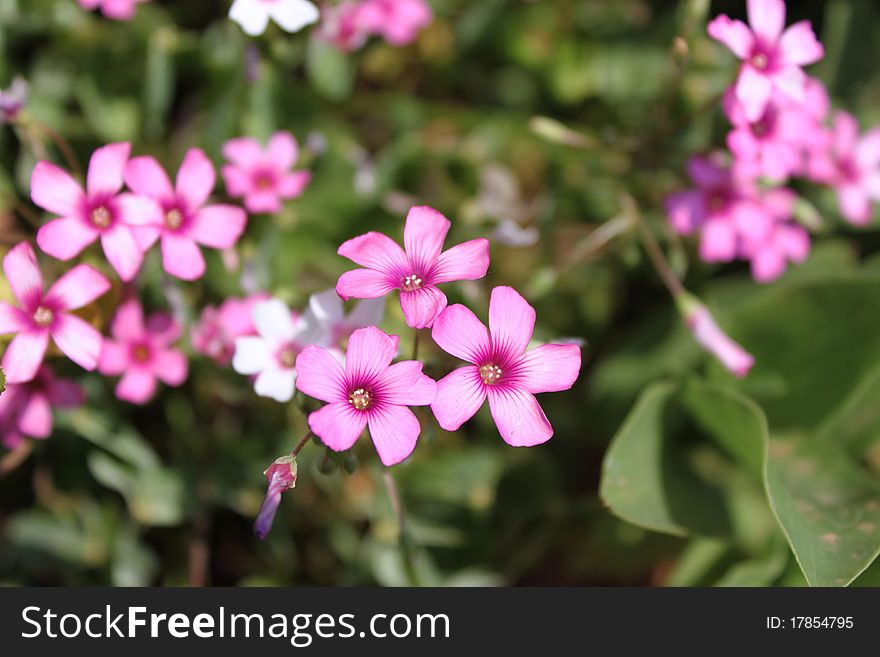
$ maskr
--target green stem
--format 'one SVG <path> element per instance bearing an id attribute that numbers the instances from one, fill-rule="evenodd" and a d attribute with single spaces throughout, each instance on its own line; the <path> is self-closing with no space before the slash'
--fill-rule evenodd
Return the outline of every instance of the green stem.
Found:
<path id="1" fill-rule="evenodd" d="M 624 195 L 622 202 L 624 213 L 632 218 L 639 228 L 644 249 L 662 281 L 674 299 L 679 299 L 687 294 L 686 290 L 668 262 L 659 244 L 647 224 L 644 220 L 634 199 L 628 195 Z"/>
<path id="2" fill-rule="evenodd" d="M 413 586 L 420 586 L 420 579 L 416 567 L 415 544 L 409 531 L 404 509 L 395 480 L 390 469 L 383 470 L 383 478 L 389 499 L 398 524 L 398 539 L 408 579 Z"/>

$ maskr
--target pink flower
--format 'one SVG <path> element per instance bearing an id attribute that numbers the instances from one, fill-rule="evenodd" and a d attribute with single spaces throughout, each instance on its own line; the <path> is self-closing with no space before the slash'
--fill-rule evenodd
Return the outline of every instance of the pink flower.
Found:
<path id="1" fill-rule="evenodd" d="M 79 5 L 84 9 L 91 11 L 100 7 L 102 12 L 106 17 L 114 20 L 127 21 L 133 17 L 138 4 L 147 2 L 150 0 L 78 0 Z"/>
<path id="2" fill-rule="evenodd" d="M 404 361 L 390 365 L 398 349 L 398 338 L 386 334 L 373 326 L 355 330 L 350 338 L 344 367 L 325 349 L 315 346 L 306 347 L 297 359 L 297 389 L 328 404 L 308 416 L 310 429 L 332 450 L 341 451 L 350 449 L 367 426 L 382 463 L 388 467 L 407 458 L 414 450 L 421 428 L 418 420 L 408 407 L 429 405 L 434 401 L 437 389 L 435 382 L 422 373 L 422 362 Z"/>
<path id="3" fill-rule="evenodd" d="M 2 365 L 9 383 L 26 383 L 35 377 L 44 358 L 50 336 L 61 351 L 84 369 L 92 371 L 97 365 L 102 339 L 99 331 L 69 311 L 84 307 L 108 291 L 111 285 L 101 274 L 88 265 L 78 265 L 65 274 L 44 294 L 42 277 L 33 248 L 27 243 L 20 243 L 6 254 L 3 260 L 3 270 L 20 308 L 0 301 L 0 334 L 18 333 L 4 353 Z"/>
<path id="4" fill-rule="evenodd" d="M 136 404 L 146 403 L 156 393 L 157 379 L 170 386 L 179 386 L 186 380 L 188 373 L 188 363 L 183 353 L 170 347 L 180 336 L 181 329 L 178 323 L 167 313 L 154 313 L 145 322 L 141 305 L 136 299 L 129 299 L 120 306 L 113 321 L 111 329 L 112 339 L 105 340 L 101 352 L 98 370 L 105 376 L 122 376 L 115 390 L 118 398 Z"/>
<path id="5" fill-rule="evenodd" d="M 813 149 L 808 171 L 813 180 L 833 186 L 837 192 L 840 210 L 845 219 L 851 223 L 859 225 L 865 224 L 873 217 L 872 202 L 880 202 L 880 126 L 860 137 L 858 123 L 853 116 L 845 112 L 837 112 L 830 135 L 828 147 L 824 149 Z"/>
<path id="6" fill-rule="evenodd" d="M 534 394 L 568 390 L 578 378 L 581 365 L 580 348 L 575 344 L 548 344 L 526 351 L 532 337 L 535 321 L 535 310 L 511 287 L 497 287 L 492 290 L 489 311 L 489 331 L 469 309 L 461 305 L 450 306 L 438 318 L 432 330 L 432 338 L 443 350 L 470 364 L 453 371 L 437 383 L 437 399 L 431 406 L 440 426 L 453 432 L 474 415 L 488 398 L 491 412 L 502 438 L 511 446 L 531 446 L 543 443 L 552 438 L 553 430 Z"/>
<path id="7" fill-rule="evenodd" d="M 351 52 L 360 48 L 364 45 L 368 35 L 366 27 L 362 25 L 359 19 L 361 5 L 359 0 L 344 0 L 337 4 L 325 4 L 321 11 L 322 20 L 314 35 L 321 40 L 330 43 L 343 52 Z"/>
<path id="8" fill-rule="evenodd" d="M 8 89 L 0 89 L 0 125 L 13 122 L 17 117 L 26 104 L 28 95 L 28 84 L 21 76 L 14 78 Z"/>
<path id="9" fill-rule="evenodd" d="M 100 238 L 105 256 L 124 281 L 132 280 L 142 266 L 143 254 L 132 231 L 132 226 L 138 225 L 157 211 L 152 200 L 129 194 L 120 194 L 123 184 L 123 172 L 130 153 L 130 143 L 118 143 L 105 146 L 95 151 L 90 160 L 85 191 L 61 168 L 43 160 L 35 166 L 31 180 L 31 195 L 35 204 L 50 212 L 62 216 L 41 227 L 37 235 L 37 243 L 44 252 L 61 260 L 67 261 L 80 254 L 84 248 Z"/>
<path id="10" fill-rule="evenodd" d="M 262 540 L 267 537 L 271 529 L 281 498 L 282 493 L 295 487 L 297 476 L 297 465 L 295 457 L 289 455 L 276 460 L 264 473 L 268 483 L 267 492 L 254 525 L 255 534 Z"/>
<path id="11" fill-rule="evenodd" d="M 353 297 L 363 299 L 378 298 L 395 289 L 400 289 L 400 303 L 408 325 L 414 328 L 430 327 L 448 303 L 446 297 L 436 285 L 457 280 L 475 280 L 485 276 L 489 263 L 489 244 L 487 239 L 477 239 L 465 242 L 441 253 L 451 223 L 438 212 L 428 207 L 414 207 L 408 212 L 404 233 L 405 252 L 399 245 L 382 233 L 371 232 L 344 242 L 338 250 L 339 254 L 366 268 L 345 272 L 338 281 L 336 291 L 343 301 Z"/>
<path id="12" fill-rule="evenodd" d="M 706 307 L 694 301 L 685 316 L 685 321 L 694 336 L 695 340 L 707 351 L 716 357 L 728 371 L 740 378 L 746 376 L 754 364 L 754 358 L 721 330 Z"/>
<path id="13" fill-rule="evenodd" d="M 784 0 L 749 0 L 747 5 L 750 27 L 725 15 L 718 16 L 708 26 L 709 35 L 725 45 L 743 62 L 735 88 L 736 97 L 742 103 L 748 121 L 756 122 L 761 118 L 773 93 L 777 91 L 798 101 L 804 101 L 806 77 L 801 67 L 819 61 L 824 55 L 824 49 L 815 36 L 809 21 L 801 21 L 785 30 L 786 8 Z"/>
<path id="14" fill-rule="evenodd" d="M 299 31 L 308 25 L 317 22 L 319 18 L 318 8 L 311 2 L 307 0 L 234 0 L 229 12 L 229 18 L 239 24 L 245 33 L 251 36 L 261 35 L 267 28 L 270 18 L 284 30 L 291 33 Z"/>
<path id="15" fill-rule="evenodd" d="M 218 308 L 211 306 L 205 308 L 202 312 L 198 324 L 192 329 L 192 340 L 194 349 L 199 353 L 212 359 L 219 365 L 228 365 L 232 360 L 235 350 L 235 340 L 240 337 L 258 335 L 252 317 L 254 305 L 268 299 L 269 295 L 261 293 L 242 298 L 228 298 Z"/>
<path id="16" fill-rule="evenodd" d="M 311 179 L 310 171 L 290 171 L 298 157 L 298 144 L 290 132 L 276 132 L 272 137 L 265 151 L 256 139 L 244 137 L 227 141 L 223 148 L 224 156 L 232 163 L 222 166 L 222 173 L 228 193 L 235 198 L 244 197 L 247 210 L 252 213 L 275 213 L 281 211 L 281 199 L 292 199 L 301 195 Z"/>
<path id="17" fill-rule="evenodd" d="M 806 229 L 792 221 L 797 196 L 789 189 L 776 188 L 766 191 L 763 195 L 762 200 L 765 208 L 772 213 L 776 220 L 771 230 L 759 239 L 744 239 L 741 245 L 742 257 L 751 261 L 751 269 L 753 277 L 757 282 L 766 283 L 778 279 L 785 271 L 789 262 L 802 263 L 807 259 L 810 251 L 810 239 Z"/>
<path id="18" fill-rule="evenodd" d="M 52 407 L 63 409 L 74 408 L 83 404 L 86 397 L 81 388 L 71 380 L 57 378 L 53 372 L 47 365 L 42 365 L 32 381 L 20 384 L 11 384 L 0 396 L 0 443 L 10 449 L 17 447 L 25 438 L 44 439 L 51 435 L 53 428 Z"/>
<path id="19" fill-rule="evenodd" d="M 348 315 L 345 314 L 342 300 L 336 293 L 335 289 L 331 288 L 310 297 L 307 313 L 313 320 L 319 331 L 325 338 L 327 344 L 343 347 L 354 330 L 369 326 L 376 326 L 381 323 L 384 313 L 385 299 L 368 299 L 360 301 Z"/>
<path id="20" fill-rule="evenodd" d="M 188 151 L 178 172 L 174 188 L 163 169 L 155 159 L 147 156 L 134 158 L 125 166 L 124 180 L 135 193 L 154 199 L 159 204 L 142 222 L 136 233 L 142 247 L 148 250 L 161 235 L 161 246 L 164 268 L 169 274 L 185 280 L 196 280 L 205 273 L 205 262 L 199 245 L 217 249 L 231 248 L 241 236 L 247 223 L 247 214 L 240 208 L 229 205 L 205 205 L 215 185 L 215 169 L 202 150 L 193 148 Z"/>
<path id="21" fill-rule="evenodd" d="M 421 30 L 431 23 L 433 16 L 432 8 L 423 0 L 364 0 L 358 9 L 357 16 L 357 22 L 362 30 L 374 34 L 383 36 L 388 43 L 395 46 L 404 46 L 414 41 Z"/>

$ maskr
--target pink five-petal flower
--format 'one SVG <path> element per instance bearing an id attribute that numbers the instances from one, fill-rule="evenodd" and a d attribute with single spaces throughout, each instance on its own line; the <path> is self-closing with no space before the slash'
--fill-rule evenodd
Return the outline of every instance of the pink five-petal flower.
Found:
<path id="1" fill-rule="evenodd" d="M 723 15 L 716 17 L 708 26 L 709 35 L 729 48 L 737 58 L 743 61 L 735 87 L 735 93 L 750 121 L 758 121 L 775 90 L 799 101 L 804 101 L 806 77 L 801 67 L 819 61 L 824 55 L 824 49 L 816 38 L 809 21 L 801 21 L 785 29 L 786 8 L 784 0 L 748 0 L 749 26 Z"/>
<path id="2" fill-rule="evenodd" d="M 489 263 L 489 241 L 481 238 L 465 242 L 442 252 L 443 245 L 451 224 L 443 215 L 429 207 L 414 207 L 408 212 L 404 233 L 405 250 L 384 234 L 373 232 L 348 240 L 340 246 L 337 252 L 365 268 L 345 272 L 340 278 L 336 287 L 337 294 L 344 300 L 354 297 L 363 299 L 378 298 L 395 289 L 400 290 L 400 303 L 408 325 L 414 328 L 428 328 L 447 305 L 447 298 L 436 285 L 457 280 L 475 280 L 485 276 Z"/>
<path id="3" fill-rule="evenodd" d="M 141 304 L 135 299 L 129 299 L 120 306 L 114 318 L 111 328 L 112 338 L 105 339 L 101 352 L 98 370 L 106 376 L 122 376 L 116 388 L 117 398 L 137 404 L 144 404 L 155 394 L 157 379 L 170 386 L 179 386 L 186 380 L 188 373 L 188 362 L 183 353 L 170 347 L 180 336 L 181 330 L 179 324 L 167 313 L 153 313 L 145 322 Z"/>
<path id="4" fill-rule="evenodd" d="M 234 246 L 244 231 L 248 217 L 243 209 L 229 205 L 205 205 L 214 188 L 216 175 L 212 164 L 200 148 L 188 150 L 179 170 L 173 188 L 166 173 L 154 158 L 147 156 L 134 158 L 126 165 L 124 174 L 125 182 L 137 194 L 154 199 L 158 205 L 136 231 L 142 248 L 149 248 L 160 236 L 164 269 L 170 274 L 184 280 L 196 280 L 205 273 L 205 262 L 199 245 L 216 249 L 225 249 Z"/>
<path id="5" fill-rule="evenodd" d="M 100 239 L 105 255 L 110 263 L 124 281 L 132 280 L 142 265 L 143 253 L 133 234 L 132 226 L 139 225 L 158 211 L 151 199 L 120 192 L 123 185 L 123 172 L 130 153 L 130 143 L 115 143 L 95 150 L 90 160 L 85 191 L 65 171 L 46 161 L 38 162 L 33 171 L 31 181 L 31 195 L 35 204 L 60 217 L 42 226 L 37 235 L 37 244 L 45 253 L 65 261 L 77 256 L 85 247 Z"/>
<path id="6" fill-rule="evenodd" d="M 299 147 L 293 135 L 288 132 L 279 131 L 272 136 L 266 149 L 255 139 L 244 137 L 227 141 L 223 148 L 224 155 L 230 163 L 222 166 L 222 174 L 228 193 L 235 198 L 244 198 L 245 206 L 250 213 L 275 213 L 281 211 L 281 199 L 292 199 L 301 195 L 312 177 L 309 171 L 291 171 L 298 157 Z"/>
<path id="7" fill-rule="evenodd" d="M 51 435 L 53 428 L 52 408 L 67 409 L 83 405 L 85 396 L 81 388 L 71 380 L 57 378 L 53 372 L 47 365 L 42 365 L 32 381 L 20 384 L 10 384 L 6 390 L 0 397 L 0 443 L 11 449 L 19 445 L 25 438 L 44 439 Z"/>
<path id="8" fill-rule="evenodd" d="M 253 309 L 256 304 L 270 298 L 267 293 L 257 293 L 244 298 L 228 298 L 218 308 L 211 306 L 205 308 L 202 312 L 198 323 L 192 330 L 191 334 L 193 346 L 197 352 L 210 358 L 220 365 L 228 365 L 232 360 L 235 350 L 235 340 L 240 337 L 258 335 L 253 319 Z"/>
<path id="9" fill-rule="evenodd" d="M 469 309 L 461 305 L 450 306 L 438 318 L 432 330 L 432 338 L 443 350 L 470 364 L 453 372 L 438 382 L 438 395 L 431 408 L 441 427 L 452 432 L 472 417 L 488 397 L 491 412 L 502 438 L 511 446 L 531 446 L 543 443 L 552 438 L 553 430 L 536 398 L 535 393 L 564 391 L 572 387 L 579 374 L 581 365 L 581 350 L 577 344 L 548 344 L 526 351 L 534 330 L 535 310 L 511 287 L 495 287 L 491 293 L 488 330 Z"/>
<path id="10" fill-rule="evenodd" d="M 361 4 L 360 0 L 344 0 L 336 4 L 324 4 L 321 9 L 321 22 L 315 34 L 318 39 L 330 43 L 343 52 L 351 52 L 363 46 L 368 36 L 368 30 L 359 19 Z"/>
<path id="11" fill-rule="evenodd" d="M 2 365 L 9 383 L 26 383 L 35 377 L 44 358 L 50 337 L 64 354 L 86 370 L 92 371 L 97 365 L 102 339 L 100 333 L 85 321 L 69 312 L 87 305 L 110 290 L 110 282 L 89 265 L 78 265 L 63 275 L 44 294 L 43 281 L 33 248 L 27 243 L 20 243 L 8 252 L 3 260 L 3 270 L 19 306 L 0 302 L 0 335 L 13 333 L 17 334 L 4 353 Z"/>
<path id="12" fill-rule="evenodd" d="M 708 309 L 695 301 L 685 313 L 685 321 L 697 342 L 708 352 L 714 355 L 726 369 L 739 378 L 746 376 L 754 364 L 754 358 L 726 334 L 722 330 L 717 324 Z"/>
<path id="13" fill-rule="evenodd" d="M 147 2 L 150 0 L 78 0 L 79 5 L 84 9 L 91 11 L 100 7 L 102 12 L 106 17 L 114 20 L 127 21 L 133 17 L 138 4 Z"/>
<path id="14" fill-rule="evenodd" d="M 754 280 L 763 283 L 770 282 L 780 277 L 788 267 L 789 262 L 799 264 L 806 260 L 810 251 L 810 239 L 806 230 L 793 221 L 794 210 L 797 197 L 791 190 L 783 188 L 775 188 L 766 191 L 762 197 L 762 205 L 776 218 L 772 229 L 758 239 L 743 239 L 741 245 L 742 256 L 751 261 L 751 269 Z"/>
<path id="15" fill-rule="evenodd" d="M 306 347 L 297 358 L 297 389 L 328 404 L 308 416 L 309 427 L 327 446 L 336 451 L 343 451 L 352 447 L 367 425 L 381 462 L 388 467 L 407 458 L 414 450 L 421 428 L 418 420 L 408 407 L 430 405 L 436 397 L 437 383 L 422 373 L 422 362 L 404 361 L 390 365 L 398 349 L 398 338 L 386 334 L 373 326 L 355 330 L 350 337 L 343 368 L 331 353 L 317 346 Z"/>
<path id="16" fill-rule="evenodd" d="M 380 35 L 390 44 L 396 46 L 404 46 L 414 41 L 421 30 L 431 23 L 433 16 L 432 8 L 423 0 L 364 0 L 358 9 L 356 20 L 360 29 L 372 34 Z"/>

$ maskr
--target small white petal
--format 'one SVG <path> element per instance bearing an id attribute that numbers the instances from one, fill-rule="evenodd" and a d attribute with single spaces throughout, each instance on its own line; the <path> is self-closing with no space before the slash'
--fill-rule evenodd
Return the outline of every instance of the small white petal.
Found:
<path id="1" fill-rule="evenodd" d="M 287 305 L 278 299 L 271 299 L 254 305 L 252 313 L 255 327 L 260 336 L 274 342 L 292 340 L 296 333 L 294 322 L 291 311 Z"/>
<path id="2" fill-rule="evenodd" d="M 261 338 L 253 336 L 236 338 L 235 345 L 235 352 L 232 364 L 234 370 L 240 374 L 251 375 L 259 373 L 268 367 L 272 362 L 272 356 L 270 345 Z"/>
<path id="3" fill-rule="evenodd" d="M 269 4 L 269 11 L 274 21 L 284 30 L 291 33 L 299 31 L 306 26 L 317 22 L 320 16 L 318 8 L 313 3 L 306 0 L 277 0 L 276 2 Z"/>
<path id="4" fill-rule="evenodd" d="M 229 18 L 239 24 L 245 33 L 251 36 L 258 36 L 264 32 L 268 24 L 270 13 L 270 5 L 259 0 L 235 0 L 229 12 Z"/>
<path id="5" fill-rule="evenodd" d="M 336 292 L 335 288 L 331 288 L 322 292 L 311 295 L 309 302 L 309 309 L 317 320 L 331 327 L 337 325 L 342 322 L 344 315 L 343 302 Z"/>
<path id="6" fill-rule="evenodd" d="M 268 397 L 282 403 L 290 401 L 293 397 L 296 374 L 295 370 L 291 369 L 282 369 L 275 367 L 269 367 L 262 372 L 257 378 L 255 384 L 255 392 L 262 397 Z"/>
<path id="7" fill-rule="evenodd" d="M 345 320 L 345 326 L 351 330 L 368 326 L 378 326 L 382 321 L 384 315 L 386 299 L 384 297 L 376 299 L 367 299 L 359 301 L 355 307 Z"/>

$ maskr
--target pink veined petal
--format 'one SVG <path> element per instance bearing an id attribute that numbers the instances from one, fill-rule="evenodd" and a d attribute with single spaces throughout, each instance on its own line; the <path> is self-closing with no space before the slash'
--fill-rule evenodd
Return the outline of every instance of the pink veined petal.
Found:
<path id="1" fill-rule="evenodd" d="M 194 220 L 188 232 L 189 237 L 199 243 L 210 248 L 223 249 L 234 246 L 244 231 L 247 221 L 247 214 L 240 208 L 229 205 L 212 205 L 200 209 L 195 215 Z"/>
<path id="2" fill-rule="evenodd" d="M 90 160 L 87 176 L 87 183 L 86 188 L 90 197 L 107 197 L 115 195 L 123 187 L 123 172 L 131 151 L 131 145 L 127 143 L 115 143 L 101 147 L 94 152 Z"/>
<path id="3" fill-rule="evenodd" d="M 50 334 L 58 347 L 66 356 L 86 370 L 91 371 L 96 368 L 99 360 L 103 338 L 97 330 L 79 317 L 68 314 L 59 314 Z"/>
<path id="4" fill-rule="evenodd" d="M 221 174 L 228 194 L 233 197 L 242 197 L 251 191 L 253 187 L 253 181 L 249 171 L 241 166 L 230 164 L 226 164 L 221 167 Z"/>
<path id="5" fill-rule="evenodd" d="M 162 236 L 161 245 L 164 269 L 171 275 L 181 279 L 190 281 L 198 279 L 204 274 L 206 266 L 203 255 L 195 241 L 188 237 L 165 232 Z"/>
<path id="6" fill-rule="evenodd" d="M 153 370 L 157 378 L 167 385 L 174 386 L 181 386 L 187 378 L 188 374 L 188 361 L 182 352 L 175 350 L 167 349 L 169 350 L 159 350 L 155 355 L 153 363 Z"/>
<path id="7" fill-rule="evenodd" d="M 421 428 L 418 420 L 411 410 L 403 406 L 390 406 L 382 404 L 370 410 L 368 420 L 371 438 L 383 465 L 391 466 L 401 462 L 411 455 L 416 445 Z"/>
<path id="8" fill-rule="evenodd" d="M 720 15 L 708 24 L 708 32 L 709 36 L 727 46 L 739 60 L 744 60 L 751 56 L 755 40 L 752 31 L 742 21 L 730 19 L 727 15 Z"/>
<path id="9" fill-rule="evenodd" d="M 134 193 L 162 200 L 168 200 L 174 197 L 174 192 L 170 181 L 165 171 L 155 158 L 148 156 L 142 156 L 130 159 L 124 170 L 124 179 L 126 184 Z"/>
<path id="10" fill-rule="evenodd" d="M 49 222 L 40 228 L 36 237 L 36 241 L 41 250 L 50 255 L 63 261 L 67 261 L 80 254 L 84 248 L 96 241 L 100 234 L 97 229 L 76 217 L 63 217 Z"/>
<path id="11" fill-rule="evenodd" d="M 80 264 L 67 272 L 52 285 L 47 293 L 46 298 L 58 304 L 59 307 L 65 310 L 74 310 L 86 306 L 110 290 L 110 282 L 100 273 L 89 265 Z"/>
<path id="12" fill-rule="evenodd" d="M 439 284 L 459 280 L 474 280 L 482 278 L 486 275 L 490 261 L 488 240 L 481 238 L 459 244 L 440 254 L 431 273 L 430 278 L 432 284 Z"/>
<path id="13" fill-rule="evenodd" d="M 424 328 L 432 326 L 438 315 L 446 308 L 447 300 L 445 294 L 432 285 L 414 290 L 400 292 L 400 305 L 405 317 L 408 326 L 415 328 Z"/>
<path id="14" fill-rule="evenodd" d="M 30 382 L 35 377 L 43 361 L 48 344 L 49 336 L 49 330 L 29 330 L 18 334 L 7 347 L 3 357 L 2 364 L 7 383 L 14 384 Z"/>
<path id="15" fill-rule="evenodd" d="M 350 449 L 360 436 L 367 424 L 367 413 L 356 410 L 352 405 L 346 402 L 333 402 L 312 413 L 308 417 L 308 423 L 310 428 L 322 441 L 325 445 L 338 452 Z"/>
<path id="16" fill-rule="evenodd" d="M 553 436 L 553 430 L 536 398 L 531 394 L 523 390 L 500 386 L 488 389 L 489 403 L 492 415 L 502 437 L 509 445 L 519 447 L 534 446 L 545 442 Z"/>
<path id="17" fill-rule="evenodd" d="M 492 290 L 489 309 L 489 328 L 493 346 L 496 354 L 505 354 L 510 357 L 518 357 L 524 353 L 533 334 L 536 315 L 534 310 L 520 294 L 510 287 L 500 286 Z"/>
<path id="18" fill-rule="evenodd" d="M 222 151 L 225 158 L 245 169 L 252 167 L 262 160 L 264 153 L 261 145 L 257 140 L 249 137 L 242 137 L 225 141 Z"/>
<path id="19" fill-rule="evenodd" d="M 143 262 L 143 253 L 131 231 L 128 227 L 122 224 L 117 224 L 101 233 L 101 240 L 105 256 L 124 282 L 131 281 L 137 274 Z"/>
<path id="20" fill-rule="evenodd" d="M 402 273 L 409 270 L 409 263 L 403 250 L 398 244 L 382 233 L 371 232 L 345 241 L 338 249 L 338 254 L 351 260 L 360 266 L 379 271 L 385 272 L 399 278 L 408 274 Z"/>
<path id="21" fill-rule="evenodd" d="M 437 395 L 435 401 L 431 404 L 431 408 L 440 426 L 447 431 L 455 431 L 475 414 L 483 404 L 487 395 L 486 390 L 487 386 L 483 383 L 477 366 L 465 366 L 455 370 L 445 377 L 437 382 Z"/>
<path id="22" fill-rule="evenodd" d="M 192 148 L 186 154 L 177 175 L 175 189 L 178 196 L 186 200 L 189 209 L 193 211 L 202 206 L 214 189 L 216 176 L 213 165 L 202 150 L 197 148 Z"/>
<path id="23" fill-rule="evenodd" d="M 770 43 L 778 42 L 785 26 L 786 12 L 785 0 L 748 0 L 747 11 L 750 26 L 759 37 Z"/>
<path id="24" fill-rule="evenodd" d="M 750 122 L 757 122 L 763 115 L 772 93 L 773 85 L 769 77 L 756 71 L 753 67 L 747 64 L 742 67 L 736 85 L 736 97 L 740 102 L 747 117 Z"/>
<path id="25" fill-rule="evenodd" d="M 297 356 L 295 368 L 297 372 L 296 388 L 305 394 L 328 403 L 337 402 L 347 403 L 345 375 L 342 366 L 326 349 L 312 345 L 307 347 Z"/>
<path id="26" fill-rule="evenodd" d="M 422 373 L 423 364 L 418 361 L 403 361 L 392 365 L 381 374 L 374 387 L 383 404 L 388 404 L 406 406 L 422 406 L 429 405 L 435 401 L 436 395 L 436 382 Z"/>
<path id="27" fill-rule="evenodd" d="M 145 334 L 143 311 L 141 304 L 135 298 L 131 298 L 120 305 L 114 317 L 111 328 L 112 335 L 122 341 L 126 341 L 135 338 L 140 338 Z"/>
<path id="28" fill-rule="evenodd" d="M 18 428 L 21 433 L 35 439 L 45 439 L 51 435 L 53 427 L 53 421 L 51 405 L 47 397 L 41 393 L 33 393 L 27 402 L 18 421 Z"/>
<path id="29" fill-rule="evenodd" d="M 516 385 L 531 393 L 557 392 L 569 389 L 575 382 L 580 372 L 582 358 L 580 347 L 573 344 L 546 344 L 538 347 L 526 353 L 518 363 L 515 370 Z"/>
<path id="30" fill-rule="evenodd" d="M 270 159 L 274 166 L 281 170 L 286 170 L 292 167 L 295 163 L 298 157 L 298 145 L 291 133 L 284 131 L 278 131 L 273 134 L 269 141 L 268 148 L 268 154 Z"/>
<path id="31" fill-rule="evenodd" d="M 299 197 L 310 183 L 312 175 L 309 171 L 297 171 L 284 175 L 281 179 L 278 186 L 278 192 L 284 199 L 291 199 Z"/>
<path id="32" fill-rule="evenodd" d="M 143 195 L 124 193 L 115 197 L 115 201 L 121 222 L 133 227 L 149 227 L 162 226 L 164 222 L 164 214 L 161 207 L 153 198 Z"/>
<path id="33" fill-rule="evenodd" d="M 123 373 L 128 367 L 130 363 L 130 353 L 128 344 L 106 339 L 103 342 L 97 368 L 102 375 L 109 376 L 117 376 Z"/>
<path id="34" fill-rule="evenodd" d="M 838 198 L 841 212 L 844 218 L 849 222 L 858 225 L 864 225 L 871 219 L 872 213 L 872 209 L 870 199 L 864 189 L 860 185 L 852 184 L 838 188 Z"/>
<path id="35" fill-rule="evenodd" d="M 55 165 L 41 160 L 34 168 L 31 179 L 31 198 L 36 205 L 52 213 L 64 216 L 75 215 L 80 211 L 85 195 L 78 183 L 67 173 Z"/>
<path id="36" fill-rule="evenodd" d="M 32 246 L 28 242 L 23 242 L 10 249 L 3 259 L 3 269 L 14 296 L 25 311 L 34 312 L 42 299 L 43 291 L 43 278 Z"/>
<path id="37" fill-rule="evenodd" d="M 372 299 L 381 297 L 396 288 L 399 282 L 383 272 L 370 269 L 354 269 L 341 274 L 336 286 L 336 292 L 345 301 L 351 298 Z"/>
<path id="38" fill-rule="evenodd" d="M 22 310 L 5 302 L 0 302 L 0 335 L 20 332 L 26 329 L 30 324 L 28 317 Z"/>
<path id="39" fill-rule="evenodd" d="M 119 399 L 135 404 L 143 404 L 150 400 L 155 393 L 157 386 L 156 378 L 150 370 L 142 367 L 133 367 L 126 370 L 116 387 L 116 394 Z"/>
<path id="40" fill-rule="evenodd" d="M 410 209 L 406 219 L 404 234 L 404 241 L 406 254 L 414 267 L 425 269 L 429 269 L 440 255 L 447 234 L 450 228 L 451 224 L 441 213 L 427 206 L 418 206 Z M 425 274 L 426 272 L 420 271 L 414 273 Z"/>
<path id="41" fill-rule="evenodd" d="M 780 49 L 783 58 L 786 63 L 801 66 L 809 65 L 817 62 L 824 57 L 824 49 L 821 43 L 817 40 L 810 21 L 803 20 L 794 24 L 785 31 L 780 41 Z"/>
<path id="42" fill-rule="evenodd" d="M 439 347 L 448 353 L 462 360 L 475 364 L 480 364 L 482 359 L 489 355 L 491 348 L 488 330 L 470 309 L 460 304 L 456 304 L 448 307 L 442 312 L 435 322 L 432 329 L 432 338 Z"/>
<path id="43" fill-rule="evenodd" d="M 348 382 L 361 385 L 371 382 L 389 366 L 397 351 L 399 341 L 399 337 L 389 335 L 375 327 L 365 327 L 354 331 L 350 337 L 345 362 L 345 371 Z"/>

